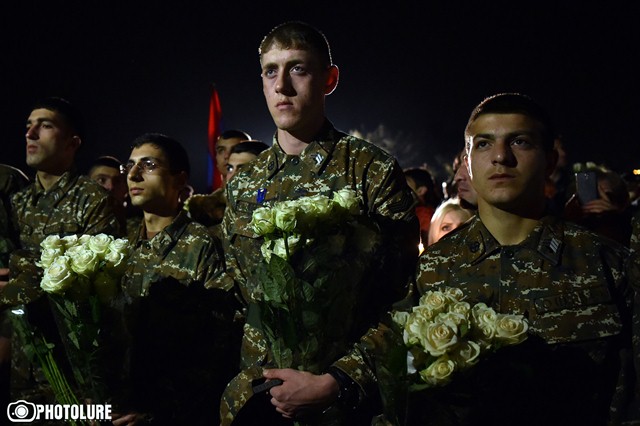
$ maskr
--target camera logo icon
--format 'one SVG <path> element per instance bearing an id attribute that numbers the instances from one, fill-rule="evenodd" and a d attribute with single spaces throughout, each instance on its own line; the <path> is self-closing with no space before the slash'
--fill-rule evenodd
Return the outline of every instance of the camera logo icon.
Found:
<path id="1" fill-rule="evenodd" d="M 15 422 L 31 422 L 35 419 L 36 415 L 36 404 L 23 400 L 18 400 L 18 401 L 8 404 L 7 409 L 7 416 L 10 421 Z"/>

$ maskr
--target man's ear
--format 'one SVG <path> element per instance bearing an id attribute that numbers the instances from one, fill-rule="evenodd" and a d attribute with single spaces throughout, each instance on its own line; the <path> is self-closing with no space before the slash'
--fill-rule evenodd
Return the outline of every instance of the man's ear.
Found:
<path id="1" fill-rule="evenodd" d="M 75 135 L 71 138 L 69 146 L 75 151 L 81 146 L 82 142 L 82 141 L 80 137 L 81 136 Z"/>
<path id="2" fill-rule="evenodd" d="M 329 95 L 334 91 L 338 84 L 339 78 L 339 68 L 335 65 L 331 65 L 327 71 L 327 78 L 325 86 L 325 95 Z"/>
<path id="3" fill-rule="evenodd" d="M 188 181 L 188 177 L 186 171 L 182 171 L 174 175 L 175 181 L 175 183 L 178 188 L 182 188 L 186 186 Z"/>

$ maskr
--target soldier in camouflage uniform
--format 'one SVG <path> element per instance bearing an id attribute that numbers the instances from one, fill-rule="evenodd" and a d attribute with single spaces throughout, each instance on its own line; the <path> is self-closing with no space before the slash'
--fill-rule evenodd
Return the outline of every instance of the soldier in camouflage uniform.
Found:
<path id="1" fill-rule="evenodd" d="M 223 231 L 227 263 L 241 289 L 243 299 L 248 306 L 248 318 L 244 331 L 242 359 L 243 372 L 232 381 L 223 395 L 221 414 L 223 424 L 255 424 L 259 421 L 278 422 L 292 415 L 285 405 L 303 409 L 305 416 L 301 421 L 325 424 L 330 421 L 341 421 L 353 424 L 368 419 L 360 413 L 343 412 L 336 406 L 326 410 L 336 399 L 339 385 L 332 374 L 338 374 L 328 365 L 323 367 L 330 373 L 318 376 L 290 369 L 271 369 L 263 371 L 263 366 L 273 366 L 273 360 L 267 343 L 262 334 L 260 321 L 254 314 L 257 282 L 253 277 L 262 258 L 260 249 L 263 239 L 258 237 L 249 225 L 254 209 L 263 206 L 273 206 L 274 202 L 315 195 L 331 196 L 333 192 L 346 188 L 353 189 L 362 200 L 364 213 L 378 223 L 384 252 L 380 263 L 372 266 L 367 275 L 359 284 L 358 304 L 352 312 L 344 312 L 354 319 L 335 318 L 335 323 L 327 326 L 341 330 L 345 354 L 358 335 L 379 321 L 379 315 L 388 309 L 392 302 L 404 296 L 408 277 L 415 266 L 419 233 L 414 211 L 415 200 L 396 160 L 379 148 L 335 129 L 324 115 L 324 98 L 334 90 L 338 81 L 338 68 L 332 64 L 328 44 L 321 32 L 303 23 L 285 23 L 270 32 L 260 46 L 263 88 L 268 107 L 277 128 L 272 145 L 233 177 L 227 185 L 228 204 L 223 221 Z M 309 380 L 318 380 L 322 385 L 336 391 L 327 398 L 309 403 L 304 400 L 304 389 L 313 384 Z M 251 383 L 264 375 L 270 379 L 280 379 L 285 383 L 270 390 L 270 394 L 253 395 Z"/>
<path id="2" fill-rule="evenodd" d="M 131 421 L 164 425 L 172 424 L 207 425 L 217 423 L 219 398 L 225 385 L 236 372 L 239 357 L 240 327 L 235 328 L 232 322 L 235 310 L 231 279 L 229 287 L 223 284 L 224 260 L 220 241 L 210 235 L 204 226 L 191 220 L 182 208 L 180 193 L 187 183 L 190 168 L 186 150 L 176 141 L 161 134 L 144 134 L 135 140 L 126 168 L 131 203 L 144 211 L 144 218 L 136 238 L 131 241 L 132 248 L 122 285 L 124 298 L 118 304 L 123 313 L 125 332 L 125 340 L 118 343 L 126 350 L 123 387 L 114 391 L 120 413 L 130 413 L 118 417 L 113 424 L 126 424 Z"/>
<path id="3" fill-rule="evenodd" d="M 26 132 L 26 164 L 36 169 L 36 178 L 32 183 L 12 196 L 12 220 L 19 236 L 19 248 L 12 253 L 10 261 L 10 280 L 0 292 L 0 305 L 4 309 L 10 306 L 25 305 L 31 322 L 40 328 L 50 342 L 59 343 L 59 337 L 53 321 L 47 299 L 40 288 L 42 270 L 35 265 L 40 255 L 40 244 L 48 235 L 96 234 L 100 233 L 117 234 L 118 226 L 107 193 L 100 185 L 76 172 L 74 164 L 75 155 L 82 143 L 82 121 L 76 109 L 68 102 L 60 98 L 48 98 L 35 103 L 27 121 Z M 28 363 L 23 353 L 23 343 L 15 341 L 12 347 L 12 369 L 11 386 L 13 399 L 25 399 L 37 402 L 51 402 L 49 387 L 39 369 Z M 56 350 L 60 349 L 62 345 L 58 343 Z"/>
<path id="4" fill-rule="evenodd" d="M 11 219 L 11 206 L 10 199 L 13 194 L 28 185 L 29 180 L 25 174 L 18 169 L 8 165 L 0 164 L 0 268 L 8 268 L 10 255 L 17 245 L 18 238 Z M 7 270 L 5 274 L 0 274 L 0 276 L 8 274 Z"/>
<path id="5" fill-rule="evenodd" d="M 485 100 L 473 112 L 466 130 L 468 165 L 473 185 L 478 193 L 478 215 L 426 250 L 419 260 L 413 303 L 428 290 L 443 286 L 459 287 L 470 304 L 484 302 L 498 312 L 524 315 L 529 320 L 529 338 L 522 344 L 502 349 L 470 370 L 470 375 L 456 377 L 450 385 L 412 396 L 407 424 L 485 424 L 524 425 L 557 424 L 604 425 L 639 419 L 633 401 L 636 375 L 631 362 L 632 353 L 637 357 L 637 335 L 632 338 L 631 319 L 636 312 L 634 287 L 638 282 L 637 261 L 626 248 L 575 225 L 547 215 L 543 183 L 555 164 L 556 154 L 553 150 L 553 128 L 547 114 L 527 96 L 516 94 L 500 94 Z M 368 333 L 350 356 L 338 363 L 364 390 L 374 386 L 375 367 L 380 367 L 384 354 L 390 351 L 390 328 L 382 325 Z"/>
<path id="6" fill-rule="evenodd" d="M 14 229 L 11 218 L 11 208 L 10 199 L 11 195 L 24 187 L 30 182 L 24 173 L 18 169 L 8 165 L 0 164 L 0 281 L 8 278 L 9 270 L 9 256 L 18 245 L 17 231 Z M 10 402 L 9 391 L 9 379 L 11 351 L 10 340 L 11 330 L 6 317 L 6 312 L 1 312 L 0 318 L 0 406 L 5 406 Z"/>

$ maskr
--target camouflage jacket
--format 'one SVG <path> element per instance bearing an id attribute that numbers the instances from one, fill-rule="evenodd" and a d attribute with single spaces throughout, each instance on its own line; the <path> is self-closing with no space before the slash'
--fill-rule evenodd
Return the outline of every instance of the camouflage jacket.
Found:
<path id="1" fill-rule="evenodd" d="M 477 216 L 429 248 L 420 257 L 414 291 L 410 298 L 414 305 L 423 292 L 438 286 L 461 287 L 469 303 L 483 302 L 500 312 L 526 315 L 530 325 L 530 337 L 526 345 L 505 354 L 496 369 L 505 368 L 498 374 L 482 361 L 476 368 L 477 377 L 489 376 L 496 386 L 476 385 L 477 394 L 464 403 L 465 414 L 456 422 L 443 424 L 474 424 L 481 420 L 496 424 L 481 407 L 500 393 L 514 399 L 513 412 L 498 410 L 500 424 L 592 424 L 605 424 L 608 417 L 615 424 L 631 416 L 626 407 L 633 406 L 635 374 L 630 362 L 632 354 L 637 357 L 638 341 L 635 332 L 632 340 L 631 322 L 638 308 L 632 287 L 638 283 L 638 260 L 624 247 L 577 226 L 551 217 L 545 217 L 524 242 L 514 246 L 500 246 Z M 385 334 L 391 332 L 389 328 L 382 326 L 369 331 L 350 356 L 341 359 L 336 365 L 345 371 L 365 389 L 375 383 L 375 369 L 385 348 Z M 518 369 L 507 369 L 518 360 L 522 360 Z M 524 380 L 520 374 L 523 370 L 529 373 Z M 445 404 L 456 406 L 450 398 Z M 424 398 L 416 404 L 428 403 Z"/>
<path id="2" fill-rule="evenodd" d="M 0 267 L 9 267 L 9 255 L 17 246 L 18 236 L 11 219 L 11 206 L 10 199 L 13 194 L 26 186 L 29 182 L 27 177 L 20 171 L 10 166 L 0 164 Z"/>
<path id="3" fill-rule="evenodd" d="M 118 231 L 117 220 L 113 212 L 108 193 L 97 183 L 70 170 L 64 174 L 47 192 L 37 179 L 29 185 L 12 196 L 12 220 L 19 234 L 20 248 L 12 253 L 10 260 L 10 281 L 0 293 L 0 303 L 3 307 L 24 304 L 31 324 L 39 329 L 49 342 L 55 343 L 56 356 L 60 363 L 64 356 L 61 349 L 60 337 L 46 297 L 41 297 L 43 293 L 40 287 L 42 269 L 36 265 L 40 254 L 40 243 L 49 235 L 95 234 L 102 233 L 116 235 Z M 15 338 L 12 343 L 11 390 L 12 398 L 19 398 L 42 403 L 53 401 L 49 386 L 44 377 L 40 368 L 31 364 L 27 359 L 25 343 Z"/>
<path id="4" fill-rule="evenodd" d="M 222 224 L 227 264 L 241 290 L 244 299 L 249 305 L 254 300 L 254 282 L 251 278 L 262 259 L 260 248 L 263 240 L 254 233 L 249 224 L 254 210 L 262 206 L 272 206 L 275 202 L 322 194 L 331 197 L 332 193 L 346 187 L 354 190 L 363 201 L 364 214 L 374 219 L 380 226 L 385 253 L 377 271 L 371 271 L 361 288 L 360 304 L 368 308 L 361 312 L 350 333 L 354 341 L 369 327 L 377 322 L 380 314 L 387 310 L 392 302 L 405 296 L 407 280 L 415 266 L 419 236 L 418 222 L 415 216 L 413 195 L 396 160 L 379 148 L 367 142 L 338 131 L 327 121 L 313 142 L 309 144 L 299 156 L 285 154 L 275 137 L 272 147 L 264 151 L 227 184 L 227 206 Z M 252 378 L 261 377 L 261 366 L 270 363 L 268 346 L 260 331 L 260 326 L 250 321 L 245 326 L 242 351 L 242 366 L 246 368 L 244 377 L 238 377 L 228 388 L 222 403 L 223 423 L 229 422 L 252 394 L 248 385 Z"/>
<path id="5" fill-rule="evenodd" d="M 235 299 L 229 288 L 218 288 L 224 269 L 224 260 L 220 242 L 209 234 L 205 227 L 192 221 L 183 210 L 169 226 L 147 241 L 144 221 L 138 237 L 131 242 L 132 249 L 122 283 L 123 299 L 117 304 L 121 310 L 124 330 L 116 339 L 124 339 L 125 354 L 115 354 L 126 358 L 118 367 L 126 366 L 121 376 L 125 381 L 117 391 L 115 400 L 126 408 L 149 414 L 156 424 L 215 424 L 218 416 L 216 404 L 226 384 L 236 372 L 239 358 L 240 327 L 233 324 L 233 316 L 237 307 L 233 304 Z"/>
<path id="6" fill-rule="evenodd" d="M 20 250 L 14 253 L 11 260 L 11 280 L 0 296 L 0 305 L 10 305 L 27 303 L 41 296 L 39 285 L 41 271 L 35 265 L 40 253 L 40 244 L 48 235 L 60 235 L 60 236 L 104 233 L 118 236 L 119 228 L 108 194 L 100 185 L 88 178 L 71 171 L 66 173 L 46 192 L 37 179 L 27 187 L 12 196 L 12 220 L 19 233 Z"/>

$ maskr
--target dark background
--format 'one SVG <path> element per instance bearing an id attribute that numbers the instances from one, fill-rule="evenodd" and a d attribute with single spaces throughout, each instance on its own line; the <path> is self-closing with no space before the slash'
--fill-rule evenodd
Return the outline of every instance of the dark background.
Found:
<path id="1" fill-rule="evenodd" d="M 638 2 L 458 2 L 292 2 L 280 1 L 190 2 L 36 1 L 4 2 L 0 9 L 1 60 L 0 95 L 2 146 L 0 160 L 31 172 L 24 163 L 24 123 L 36 98 L 54 95 L 68 98 L 83 110 L 89 129 L 80 158 L 81 168 L 96 156 L 108 154 L 127 159 L 130 140 L 142 133 L 156 130 L 173 136 L 188 146 L 193 168 L 192 184 L 199 193 L 207 189 L 207 119 L 211 83 L 217 84 L 223 111 L 222 129 L 239 128 L 270 144 L 274 128 L 262 96 L 257 47 L 263 36 L 274 26 L 287 20 L 304 20 L 323 30 L 331 44 L 334 61 L 341 69 L 340 84 L 327 101 L 328 118 L 341 130 L 360 132 L 396 155 L 403 167 L 426 165 L 439 176 L 446 179 L 445 168 L 463 145 L 463 130 L 471 109 L 486 96 L 503 91 L 518 91 L 531 95 L 552 111 L 564 136 L 570 162 L 596 161 L 622 173 L 640 166 L 639 143 L 635 139 L 640 108 L 638 102 L 638 48 L 640 16 Z"/>

